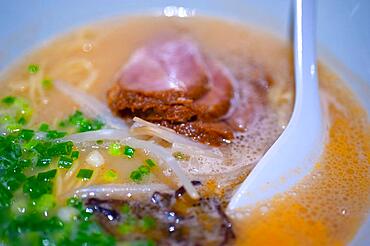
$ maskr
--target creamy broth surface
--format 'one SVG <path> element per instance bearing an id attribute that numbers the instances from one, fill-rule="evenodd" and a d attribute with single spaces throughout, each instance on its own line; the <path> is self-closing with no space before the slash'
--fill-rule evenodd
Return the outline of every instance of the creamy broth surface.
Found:
<path id="1" fill-rule="evenodd" d="M 313 172 L 286 194 L 276 197 L 266 204 L 261 204 L 253 208 L 248 208 L 243 211 L 244 215 L 236 224 L 241 235 L 237 245 L 344 245 L 352 239 L 364 218 L 368 215 L 370 187 L 369 171 L 370 155 L 369 142 L 370 138 L 368 117 L 365 111 L 358 103 L 351 92 L 341 84 L 340 80 L 321 65 L 319 71 L 319 77 L 323 100 L 329 119 L 327 142 L 322 155 Z M 269 237 L 262 237 L 263 233 Z"/>
<path id="2" fill-rule="evenodd" d="M 58 122 L 74 112 L 78 107 L 72 100 L 54 88 L 43 89 L 39 82 L 46 78 L 65 81 L 87 92 L 105 102 L 107 90 L 115 83 L 117 73 L 127 61 L 134 50 L 141 46 L 148 40 L 161 36 L 184 35 L 199 43 L 202 50 L 220 60 L 229 67 L 237 79 L 247 75 L 253 69 L 262 69 L 269 77 L 270 87 L 267 94 L 269 111 L 259 116 L 244 133 L 238 133 L 232 145 L 221 150 L 226 158 L 222 162 L 215 160 L 199 160 L 197 165 L 181 165 L 189 176 L 205 180 L 206 184 L 205 193 L 209 195 L 220 196 L 226 204 L 236 185 L 241 182 L 263 154 L 285 128 L 290 116 L 294 97 L 292 55 L 290 45 L 255 29 L 221 20 L 202 17 L 181 18 L 153 17 L 130 17 L 85 27 L 47 43 L 40 49 L 32 53 L 15 65 L 1 78 L 0 93 L 1 97 L 9 95 L 22 96 L 31 100 L 35 111 L 30 125 L 37 126 L 44 121 L 56 127 Z M 370 151 L 369 147 L 370 139 L 368 116 L 352 94 L 337 77 L 330 72 L 324 65 L 319 65 L 319 77 L 322 101 L 328 117 L 327 141 L 321 158 L 313 172 L 287 194 L 275 198 L 268 203 L 245 209 L 232 217 L 236 234 L 236 245 L 328 245 L 345 244 L 350 241 L 369 210 L 370 180 L 369 175 Z M 104 155 L 113 168 L 123 177 L 114 182 L 129 182 L 127 174 L 140 165 L 140 161 L 128 160 L 126 167 L 119 166 L 119 159 Z M 58 187 L 55 191 L 61 204 L 76 187 L 90 185 L 64 179 L 58 184 L 68 186 L 62 189 Z M 26 69 L 29 64 L 39 64 L 40 70 L 37 74 L 30 76 Z M 81 152 L 82 156 L 86 156 L 90 148 L 103 150 L 107 147 L 95 145 Z M 174 186 L 173 182 L 163 177 L 151 179 Z M 100 176 L 90 182 L 96 184 L 104 183 Z M 141 159 L 146 159 L 146 153 L 141 153 Z M 98 171 L 103 173 L 105 169 Z"/>

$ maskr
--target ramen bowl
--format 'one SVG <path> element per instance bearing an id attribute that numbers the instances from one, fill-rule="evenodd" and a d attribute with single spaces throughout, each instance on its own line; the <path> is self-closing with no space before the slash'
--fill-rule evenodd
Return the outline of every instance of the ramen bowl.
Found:
<path id="1" fill-rule="evenodd" d="M 94 0 L 90 1 L 84 0 L 68 3 L 58 1 L 36 2 L 27 2 L 15 0 L 3 3 L 0 12 L 0 20 L 2 24 L 0 35 L 0 71 L 5 69 L 31 50 L 40 46 L 46 41 L 81 26 L 114 17 L 147 14 L 171 17 L 190 18 L 197 15 L 215 16 L 239 23 L 245 23 L 265 32 L 271 33 L 279 39 L 287 41 L 291 39 L 292 6 L 290 1 L 192 1 L 115 1 L 111 0 L 103 1 Z M 370 3 L 365 1 L 338 1 L 327 0 L 317 2 L 317 31 L 318 53 L 319 59 L 338 75 L 355 94 L 366 111 L 370 114 L 370 34 L 368 24 L 370 20 L 368 13 L 370 9 Z M 370 216 L 363 223 L 352 240 L 351 245 L 368 245 L 370 241 L 370 235 L 366 232 L 370 231 Z"/>

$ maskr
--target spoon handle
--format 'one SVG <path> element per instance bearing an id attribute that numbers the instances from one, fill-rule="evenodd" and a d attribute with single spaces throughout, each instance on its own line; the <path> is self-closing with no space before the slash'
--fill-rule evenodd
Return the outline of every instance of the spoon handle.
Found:
<path id="1" fill-rule="evenodd" d="M 299 118 L 298 113 L 310 114 L 315 115 L 319 112 L 320 108 L 319 91 L 317 79 L 316 51 L 315 34 L 315 6 L 316 8 L 315 0 L 295 0 L 295 10 L 294 44 L 295 74 L 296 86 L 295 91 L 296 95 L 296 99 L 293 112 L 292 121 L 294 121 L 296 115 Z M 312 105 L 313 102 L 316 105 Z"/>

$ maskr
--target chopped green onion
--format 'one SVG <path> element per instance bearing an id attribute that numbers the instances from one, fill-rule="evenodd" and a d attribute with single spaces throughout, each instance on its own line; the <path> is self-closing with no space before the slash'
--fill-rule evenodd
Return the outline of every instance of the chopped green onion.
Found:
<path id="1" fill-rule="evenodd" d="M 26 118 L 22 116 L 18 119 L 17 123 L 21 125 L 25 125 L 27 122 Z"/>
<path id="2" fill-rule="evenodd" d="M 98 130 L 102 128 L 104 125 L 102 122 L 96 119 L 89 119 L 85 117 L 81 111 L 76 111 L 73 115 L 69 116 L 68 121 L 68 123 L 76 127 L 78 132 L 82 132 Z"/>
<path id="3" fill-rule="evenodd" d="M 59 127 L 64 128 L 67 126 L 67 122 L 62 120 L 62 122 L 61 120 L 58 124 Z"/>
<path id="4" fill-rule="evenodd" d="M 139 168 L 131 172 L 130 177 L 134 182 L 137 182 L 142 181 L 143 177 L 150 174 L 150 170 L 157 165 L 155 163 L 152 159 L 148 159 L 144 161 L 146 165 L 142 165 L 138 167 Z"/>
<path id="5" fill-rule="evenodd" d="M 39 131 L 46 132 L 49 130 L 49 125 L 45 123 L 42 123 L 39 127 Z"/>
<path id="6" fill-rule="evenodd" d="M 33 199 L 38 198 L 45 194 L 51 194 L 52 192 L 52 183 L 49 181 L 40 180 L 34 176 L 30 177 L 29 177 L 23 186 L 23 192 L 27 194 Z"/>
<path id="7" fill-rule="evenodd" d="M 125 154 L 128 158 L 132 158 L 134 156 L 135 150 L 135 149 L 129 146 L 125 146 L 124 151 L 124 156 Z"/>
<path id="8" fill-rule="evenodd" d="M 89 208 L 85 208 L 87 209 L 83 209 L 81 212 L 80 216 L 83 221 L 89 221 L 89 220 L 93 214 L 93 210 Z"/>
<path id="9" fill-rule="evenodd" d="M 28 70 L 30 74 L 36 74 L 39 70 L 39 65 L 35 64 L 31 64 L 28 66 Z"/>
<path id="10" fill-rule="evenodd" d="M 62 142 L 54 144 L 53 145 L 49 147 L 47 151 L 50 156 L 68 155 L 70 155 L 72 151 L 73 146 L 73 142 L 69 141 L 65 142 Z"/>
<path id="11" fill-rule="evenodd" d="M 26 146 L 31 148 L 28 148 L 36 151 L 39 152 L 37 153 L 43 156 L 57 156 L 55 155 L 46 153 L 48 152 L 48 147 L 52 148 L 53 146 L 54 145 L 48 146 L 47 143 L 38 141 L 36 140 L 32 141 L 32 139 L 29 144 L 30 144 L 30 146 Z"/>
<path id="12" fill-rule="evenodd" d="M 56 176 L 57 171 L 56 169 L 52 169 L 52 170 L 44 172 L 38 173 L 38 174 L 37 178 L 41 180 L 48 181 L 52 179 Z"/>
<path id="13" fill-rule="evenodd" d="M 89 169 L 80 169 L 77 175 L 78 178 L 85 179 L 89 179 L 91 178 L 93 174 L 93 170 Z"/>
<path id="14" fill-rule="evenodd" d="M 59 158 L 58 165 L 58 167 L 61 168 L 65 168 L 67 169 L 71 167 L 73 163 L 73 159 L 67 156 L 63 155 Z"/>
<path id="15" fill-rule="evenodd" d="M 49 79 L 46 79 L 42 80 L 42 86 L 47 89 L 51 88 L 53 84 L 53 81 Z"/>
<path id="16" fill-rule="evenodd" d="M 51 131 L 47 131 L 47 135 L 46 137 L 50 139 L 55 139 L 64 137 L 67 133 L 66 132 L 62 132 L 55 130 L 49 130 Z"/>
<path id="17" fill-rule="evenodd" d="M 100 120 L 96 119 L 90 119 L 84 116 L 82 112 L 77 110 L 65 120 L 60 121 L 58 125 L 60 128 L 72 127 L 74 128 L 76 132 L 82 132 L 93 131 L 101 129 L 104 125 Z"/>
<path id="18" fill-rule="evenodd" d="M 40 158 L 39 158 L 36 165 L 42 167 L 50 165 L 52 161 L 52 158 L 50 157 L 45 156 Z"/>
<path id="19" fill-rule="evenodd" d="M 143 179 L 142 174 L 139 170 L 135 170 L 131 172 L 130 176 L 131 180 L 135 181 L 133 182 L 138 182 L 142 180 Z"/>
<path id="20" fill-rule="evenodd" d="M 25 150 L 29 150 L 28 151 L 35 148 L 39 143 L 39 141 L 34 139 L 31 139 L 29 142 L 24 145 Z"/>
<path id="21" fill-rule="evenodd" d="M 146 162 L 146 164 L 151 168 L 157 165 L 155 163 L 152 159 L 148 159 L 144 161 Z"/>
<path id="22" fill-rule="evenodd" d="M 40 212 L 48 211 L 49 210 L 54 207 L 55 207 L 56 204 L 54 196 L 51 194 L 43 194 L 36 202 L 36 209 Z"/>
<path id="23" fill-rule="evenodd" d="M 19 132 L 0 134 L 0 229 L 0 244 L 29 245 L 44 244 L 63 245 L 68 243 L 102 245 L 116 245 L 113 237 L 105 233 L 91 216 L 93 210 L 84 206 L 81 201 L 75 198 L 68 204 L 74 208 L 68 207 L 63 211 L 56 208 L 54 189 L 55 179 L 58 174 L 58 168 L 52 170 L 38 167 L 37 162 L 43 165 L 49 164 L 58 165 L 59 158 L 67 158 L 71 162 L 72 157 L 76 158 L 76 153 L 72 151 L 74 147 L 72 143 L 63 143 L 45 138 L 36 138 L 34 131 L 19 126 Z M 0 120 L 6 121 L 0 126 L 3 130 L 9 125 L 15 125 L 24 114 L 17 115 L 9 114 L 11 120 L 7 121 L 6 115 L 20 109 L 17 99 L 10 107 L 0 102 L 1 112 Z M 69 214 L 62 216 L 69 212 L 71 213 L 70 220 L 65 219 Z"/>
<path id="24" fill-rule="evenodd" d="M 148 175 L 150 172 L 150 168 L 147 166 L 142 165 L 142 166 L 139 167 L 138 170 L 142 175 Z"/>
<path id="25" fill-rule="evenodd" d="M 6 96 L 8 97 L 4 97 L 1 101 L 3 103 L 8 105 L 12 105 L 16 100 L 16 98 L 12 96 Z"/>
<path id="26" fill-rule="evenodd" d="M 119 156 L 121 153 L 121 145 L 117 143 L 113 143 L 109 145 L 108 150 L 110 155 L 115 156 Z"/>
<path id="27" fill-rule="evenodd" d="M 0 120 L 2 124 L 6 124 L 8 126 L 6 126 L 10 131 L 14 131 L 15 129 L 21 127 L 18 125 L 25 125 L 32 115 L 32 109 L 29 104 L 25 99 L 11 96 L 7 96 L 2 99 L 1 102 L 6 108 L 7 112 L 8 110 L 12 112 L 10 115 L 6 114 L 2 115 Z"/>
<path id="28" fill-rule="evenodd" d="M 82 120 L 84 119 L 83 113 L 82 112 L 77 110 L 76 112 L 75 110 L 75 113 L 69 116 L 68 121 L 73 124 L 77 124 Z"/>
<path id="29" fill-rule="evenodd" d="M 81 210 L 83 206 L 83 204 L 81 200 L 75 197 L 72 197 L 68 199 L 66 203 L 67 203 L 68 206 L 73 207 L 79 210 Z"/>
<path id="30" fill-rule="evenodd" d="M 72 150 L 71 157 L 73 160 L 77 160 L 79 157 L 79 151 L 73 151 Z"/>
<path id="31" fill-rule="evenodd" d="M 117 179 L 118 178 L 118 174 L 113 170 L 111 169 L 107 171 L 106 171 L 104 175 L 104 180 L 108 182 L 111 182 Z"/>
<path id="32" fill-rule="evenodd" d="M 33 130 L 26 129 L 22 129 L 20 132 L 20 138 L 26 141 L 28 141 L 32 139 L 35 134 Z"/>

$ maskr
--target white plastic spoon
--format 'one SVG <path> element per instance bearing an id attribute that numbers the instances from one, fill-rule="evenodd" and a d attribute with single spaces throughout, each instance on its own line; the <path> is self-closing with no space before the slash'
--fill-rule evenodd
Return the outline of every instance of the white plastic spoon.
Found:
<path id="1" fill-rule="evenodd" d="M 319 91 L 317 79 L 317 73 L 315 47 L 315 0 L 295 0 L 294 37 L 295 90 L 295 102 L 292 116 L 287 127 L 278 139 L 261 159 L 240 187 L 232 198 L 228 206 L 228 212 L 229 212 L 267 200 L 280 193 L 288 191 L 292 186 L 296 184 L 313 169 L 316 161 L 321 152 L 323 144 L 323 119 L 320 104 Z"/>

